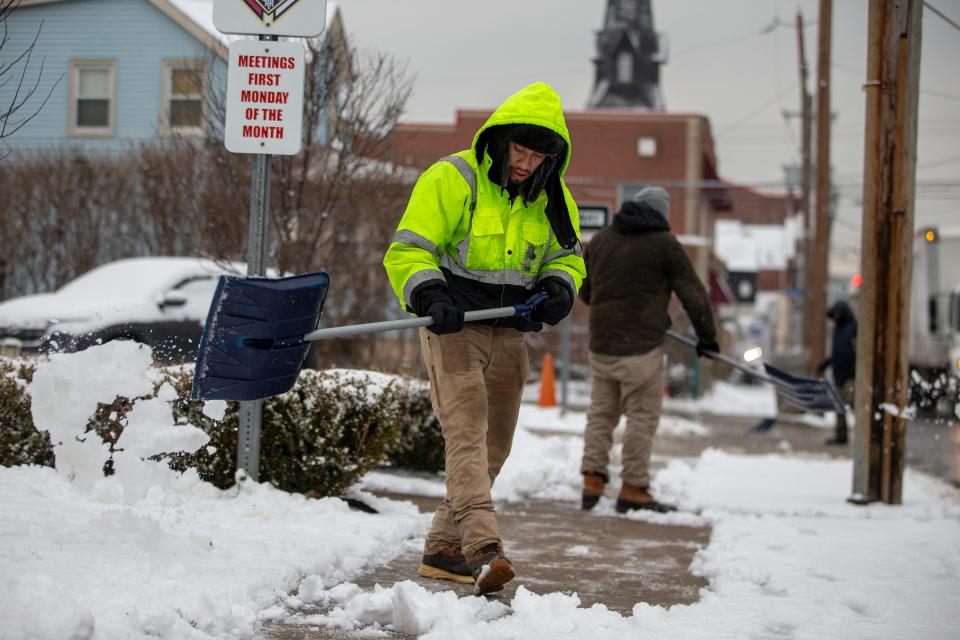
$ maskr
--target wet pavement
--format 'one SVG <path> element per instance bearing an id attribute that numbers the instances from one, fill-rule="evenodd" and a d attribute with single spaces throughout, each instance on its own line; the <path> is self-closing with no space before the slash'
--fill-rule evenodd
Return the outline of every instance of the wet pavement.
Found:
<path id="1" fill-rule="evenodd" d="M 697 602 L 700 590 L 708 586 L 706 579 L 692 574 L 689 568 L 696 552 L 709 543 L 711 528 L 694 524 L 687 526 L 655 524 L 617 515 L 606 500 L 594 512 L 583 512 L 576 503 L 533 501 L 498 506 L 498 520 L 508 556 L 517 569 L 517 578 L 495 597 L 508 605 L 520 584 L 535 593 L 576 592 L 585 608 L 600 602 L 610 609 L 629 615 L 636 602 L 667 607 Z M 758 435 L 746 435 L 759 419 L 705 415 L 686 415 L 711 429 L 708 437 L 672 437 L 666 434 L 657 435 L 654 448 L 654 467 L 661 466 L 673 458 L 696 458 L 708 446 L 736 453 L 808 453 L 850 458 L 850 447 L 824 444 L 832 431 L 805 425 L 799 416 L 784 415 L 767 431 Z M 432 591 L 454 590 L 460 596 L 473 595 L 472 586 L 421 578 L 415 574 L 420 560 L 419 552 L 409 552 L 353 581 L 362 588 L 370 591 L 376 583 L 387 587 L 404 580 L 412 580 Z M 950 464 L 960 459 L 956 425 L 935 425 L 913 429 L 916 458 L 930 461 L 924 471 L 942 470 L 941 478 L 952 472 Z M 263 629 L 261 638 L 272 640 L 349 640 L 365 636 L 361 633 L 322 628 L 275 624 Z M 386 494 L 394 498 L 413 501 L 423 512 L 432 512 L 438 499 L 415 496 Z M 608 486 L 607 497 L 614 500 L 619 483 L 616 477 Z M 411 636 L 391 632 L 387 637 L 405 639 Z"/>
<path id="2" fill-rule="evenodd" d="M 577 593 L 584 608 L 600 602 L 610 609 L 629 615 L 635 603 L 642 602 L 665 606 L 695 603 L 708 581 L 688 571 L 695 553 L 709 542 L 710 528 L 703 526 L 681 526 L 653 524 L 616 515 L 611 509 L 606 513 L 583 512 L 575 503 L 528 502 L 498 506 L 498 521 L 506 552 L 518 573 L 502 592 L 489 595 L 509 605 L 519 585 L 537 594 L 554 592 Z M 364 590 L 372 590 L 375 585 L 388 586 L 410 579 L 431 591 L 454 591 L 461 597 L 473 595 L 473 585 L 422 578 L 416 574 L 420 561 L 419 552 L 403 554 L 392 562 L 353 581 Z M 282 640 L 348 639 L 362 637 L 324 629 L 308 630 L 291 625 L 275 625 L 265 630 L 267 639 Z M 438 499 L 392 494 L 393 498 L 413 501 L 423 512 L 432 512 Z M 402 634 L 390 634 L 398 639 L 410 637 Z"/>

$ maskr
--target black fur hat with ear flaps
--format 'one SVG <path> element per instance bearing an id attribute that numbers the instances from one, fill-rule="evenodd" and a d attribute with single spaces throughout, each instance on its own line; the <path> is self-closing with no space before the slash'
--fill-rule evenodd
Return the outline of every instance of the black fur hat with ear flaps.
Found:
<path id="1" fill-rule="evenodd" d="M 493 160 L 487 177 L 513 195 L 519 195 L 527 202 L 534 202 L 543 190 L 547 196 L 546 215 L 559 244 L 567 250 L 576 246 L 577 238 L 566 203 L 559 173 L 560 161 L 567 150 L 567 145 L 562 136 L 547 128 L 528 124 L 495 125 L 482 132 L 477 141 L 476 148 L 478 162 L 482 164 L 485 150 Z M 510 184 L 509 157 L 508 146 L 510 141 L 547 156 L 539 167 L 525 182 L 515 186 Z"/>

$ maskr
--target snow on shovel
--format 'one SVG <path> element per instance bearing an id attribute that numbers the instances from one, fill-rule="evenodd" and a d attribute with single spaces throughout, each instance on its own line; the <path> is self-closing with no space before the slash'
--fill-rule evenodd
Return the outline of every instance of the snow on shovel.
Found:
<path id="1" fill-rule="evenodd" d="M 192 400 L 256 400 L 283 393 L 292 388 L 303 366 L 311 341 L 430 326 L 434 321 L 428 316 L 320 329 L 316 329 L 331 278 L 325 271 L 277 279 L 221 276 L 205 324 L 198 352 L 191 396 Z M 465 312 L 465 322 L 517 316 L 528 317 L 536 305 L 549 296 L 541 291 L 520 305 Z"/>
<path id="2" fill-rule="evenodd" d="M 774 386 L 784 401 L 807 412 L 820 413 L 831 411 L 839 413 L 847 411 L 835 388 L 828 381 L 797 377 L 764 363 L 764 371 L 743 364 L 722 354 L 708 351 L 704 355 L 709 358 L 721 361 L 747 374 Z M 688 346 L 696 348 L 697 339 L 670 331 L 666 331 L 667 336 Z"/>

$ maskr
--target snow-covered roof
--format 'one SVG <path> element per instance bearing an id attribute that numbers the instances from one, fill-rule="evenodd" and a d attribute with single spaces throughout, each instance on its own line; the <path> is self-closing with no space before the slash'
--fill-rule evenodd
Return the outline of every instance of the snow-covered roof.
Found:
<path id="1" fill-rule="evenodd" d="M 746 225 L 737 220 L 717 220 L 715 227 L 715 253 L 727 266 L 728 270 L 751 272 L 784 270 L 796 253 L 797 228 L 789 219 L 785 225 Z"/>
<path id="2" fill-rule="evenodd" d="M 247 36 L 228 35 L 220 32 L 215 26 L 213 20 L 213 0 L 153 0 L 155 4 L 166 4 L 180 13 L 207 36 L 224 47 L 234 40 L 246 38 Z M 335 20 L 338 9 L 337 3 L 328 0 L 326 8 L 326 22 L 325 29 L 329 29 Z"/>
<path id="3" fill-rule="evenodd" d="M 213 22 L 213 0 L 147 0 L 156 8 L 222 57 L 226 57 L 226 48 L 229 43 L 239 39 L 249 38 L 253 36 L 226 35 L 218 31 Z M 329 30 L 338 19 L 339 6 L 337 1 L 326 0 L 325 30 Z M 60 2 L 64 0 L 20 0 L 20 5 L 25 7 Z"/>
<path id="4" fill-rule="evenodd" d="M 213 0 L 166 0 L 207 33 L 227 44 L 226 36 L 218 31 L 214 25 L 212 15 Z"/>

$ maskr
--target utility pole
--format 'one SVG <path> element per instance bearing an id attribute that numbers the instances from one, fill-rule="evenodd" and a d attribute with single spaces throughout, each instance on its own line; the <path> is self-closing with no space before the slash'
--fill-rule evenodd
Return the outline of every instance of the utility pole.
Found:
<path id="1" fill-rule="evenodd" d="M 830 235 L 830 122 L 831 118 L 830 101 L 830 74 L 832 27 L 832 0 L 820 0 L 819 9 L 816 128 L 817 137 L 816 154 L 816 181 L 814 231 L 807 272 L 805 301 L 808 323 L 807 336 L 808 369 L 812 374 L 815 368 L 824 358 L 826 337 L 825 326 Z"/>
<path id="2" fill-rule="evenodd" d="M 850 501 L 864 503 L 880 500 L 892 504 L 901 504 L 906 422 L 902 413 L 907 404 L 909 368 L 907 354 L 912 268 L 917 125 L 923 3 L 919 0 L 871 0 L 869 5 L 868 56 L 865 89 L 866 95 L 861 262 L 863 281 L 860 292 L 857 350 L 853 492 Z"/>
<path id="3" fill-rule="evenodd" d="M 798 45 L 800 93 L 801 147 L 800 185 L 801 197 L 801 209 L 804 227 L 802 259 L 802 272 L 804 296 L 803 342 L 808 358 L 808 368 L 815 365 L 809 355 L 811 342 L 810 333 L 812 322 L 809 306 L 810 296 L 810 275 L 812 259 L 812 250 L 813 228 L 810 212 L 811 156 L 811 97 L 808 91 L 808 73 L 805 53 L 804 32 L 802 15 L 798 9 L 796 17 L 796 25 Z"/>

